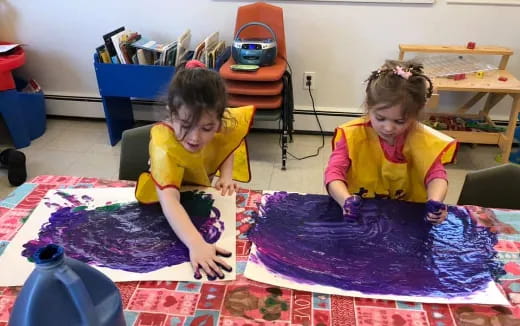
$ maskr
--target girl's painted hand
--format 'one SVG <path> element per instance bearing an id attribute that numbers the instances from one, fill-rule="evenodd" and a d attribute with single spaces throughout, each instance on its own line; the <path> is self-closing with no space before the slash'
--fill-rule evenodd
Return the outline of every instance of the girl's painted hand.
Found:
<path id="1" fill-rule="evenodd" d="M 446 204 L 443 203 L 438 201 L 433 200 L 429 200 L 426 202 L 426 206 L 427 214 L 426 219 L 432 223 L 432 224 L 437 225 L 445 221 L 447 217 L 447 208 Z"/>
<path id="2" fill-rule="evenodd" d="M 221 271 L 232 272 L 232 267 L 226 263 L 223 259 L 217 256 L 230 257 L 231 253 L 212 244 L 210 244 L 204 241 L 202 241 L 192 248 L 189 248 L 190 260 L 193 268 L 195 272 L 194 277 L 198 279 L 202 278 L 201 269 L 206 273 L 208 280 L 212 281 L 217 278 L 223 279 L 225 274 Z"/>
<path id="3" fill-rule="evenodd" d="M 221 177 L 217 182 L 215 185 L 215 188 L 220 191 L 222 196 L 226 195 L 232 195 L 236 190 L 237 192 L 238 187 L 237 183 L 231 179 Z"/>
<path id="4" fill-rule="evenodd" d="M 362 201 L 361 197 L 357 195 L 355 195 L 348 197 L 345 201 L 343 206 L 343 210 L 344 218 L 352 219 L 356 219 L 360 216 L 361 212 L 361 209 Z"/>

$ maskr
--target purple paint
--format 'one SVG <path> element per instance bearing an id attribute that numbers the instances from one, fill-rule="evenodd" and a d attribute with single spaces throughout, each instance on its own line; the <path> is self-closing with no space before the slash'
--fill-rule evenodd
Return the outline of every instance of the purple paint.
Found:
<path id="1" fill-rule="evenodd" d="M 68 201 L 72 204 L 78 206 L 82 204 L 74 195 L 66 193 L 67 192 L 62 191 L 58 191 L 56 194 L 60 196 L 64 199 Z"/>
<path id="2" fill-rule="evenodd" d="M 91 197 L 87 195 L 84 195 L 80 198 L 85 202 L 92 202 L 94 199 Z"/>
<path id="3" fill-rule="evenodd" d="M 280 192 L 266 197 L 256 223 L 249 236 L 258 249 L 253 261 L 260 262 L 273 272 L 302 283 L 327 285 L 346 290 L 359 291 L 368 294 L 382 294 L 445 297 L 465 296 L 485 288 L 489 282 L 504 273 L 499 262 L 495 261 L 496 252 L 493 248 L 497 241 L 496 235 L 484 227 L 477 226 L 465 210 L 450 206 L 447 220 L 436 227 L 423 219 L 426 213 L 426 205 L 401 201 L 374 199 L 364 200 L 357 220 L 344 220 L 341 209 L 329 196 L 292 194 Z"/>
<path id="4" fill-rule="evenodd" d="M 26 243 L 22 255 L 29 258 L 40 247 L 53 243 L 64 247 L 68 256 L 93 265 L 132 272 L 144 273 L 189 261 L 189 252 L 187 248 L 174 233 L 163 214 L 160 205 L 141 205 L 137 203 L 124 204 L 126 205 L 114 204 L 87 210 L 85 206 L 71 207 L 62 207 L 52 214 L 47 223 L 43 225 L 38 235 L 38 239 Z M 224 224 L 220 219 L 220 212 L 212 206 L 213 202 L 211 195 L 198 192 L 182 192 L 181 201 L 196 227 L 207 242 L 214 243 L 219 239 L 224 229 Z"/>

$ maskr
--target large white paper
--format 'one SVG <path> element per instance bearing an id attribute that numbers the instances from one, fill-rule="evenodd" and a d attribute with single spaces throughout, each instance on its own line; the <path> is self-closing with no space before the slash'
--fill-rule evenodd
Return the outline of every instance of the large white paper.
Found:
<path id="1" fill-rule="evenodd" d="M 73 206 L 61 196 L 57 195 L 57 191 L 64 191 L 69 194 L 75 195 L 76 199 L 86 195 L 94 200 L 88 205 L 94 207 L 104 206 L 107 202 L 118 203 L 127 203 L 135 201 L 134 188 L 92 188 L 90 189 L 70 189 L 52 190 L 48 192 L 44 199 L 36 208 L 21 229 L 9 244 L 0 258 L 0 286 L 22 286 L 35 266 L 35 265 L 22 256 L 23 245 L 29 241 L 38 238 L 38 233 L 42 225 L 47 222 L 52 213 L 56 211 L 56 207 L 48 207 L 44 202 L 56 203 L 62 206 Z M 220 193 L 211 188 L 199 189 L 212 195 L 214 199 L 214 206 L 221 212 L 221 219 L 224 223 L 225 227 L 216 245 L 232 252 L 232 257 L 223 259 L 231 266 L 236 266 L 236 236 L 235 232 L 236 218 L 236 200 L 235 195 L 229 196 L 221 196 Z M 198 281 L 192 276 L 195 274 L 189 262 L 145 273 L 137 273 L 96 266 L 91 266 L 102 272 L 116 282 L 147 280 L 168 281 Z M 235 269 L 229 273 L 225 273 L 225 280 L 234 280 L 236 276 Z M 190 190 L 195 188 L 186 188 Z"/>
<path id="2" fill-rule="evenodd" d="M 308 281 L 296 280 L 271 270 L 263 264 L 256 254 L 257 249 L 254 243 L 253 243 L 244 274 L 246 278 L 256 281 L 281 287 L 289 288 L 297 290 L 328 294 L 356 297 L 414 302 L 448 304 L 460 304 L 464 303 L 485 304 L 510 305 L 508 300 L 495 282 L 490 281 L 485 289 L 463 297 L 454 297 L 448 298 L 444 297 L 422 296 L 390 295 L 367 293 L 356 291 L 345 290 L 340 288 L 316 284 L 309 280 Z M 262 204 L 265 204 L 265 196 L 274 193 L 274 191 L 264 191 L 264 195 L 262 199 Z M 384 288 L 384 283 L 380 285 Z"/>

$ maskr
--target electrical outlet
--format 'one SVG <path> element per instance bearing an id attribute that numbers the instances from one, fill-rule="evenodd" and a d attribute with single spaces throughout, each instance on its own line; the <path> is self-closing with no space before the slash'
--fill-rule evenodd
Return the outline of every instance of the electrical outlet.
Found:
<path id="1" fill-rule="evenodd" d="M 310 87 L 311 90 L 315 90 L 317 88 L 316 85 L 316 73 L 314 72 L 304 72 L 303 75 L 303 89 L 307 90 Z"/>

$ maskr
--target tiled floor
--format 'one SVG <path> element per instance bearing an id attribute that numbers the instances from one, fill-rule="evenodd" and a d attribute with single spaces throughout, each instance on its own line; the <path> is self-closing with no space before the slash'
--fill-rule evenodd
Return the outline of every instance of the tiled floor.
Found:
<path id="1" fill-rule="evenodd" d="M 59 119 L 48 119 L 47 132 L 22 151 L 26 154 L 29 178 L 44 174 L 84 176 L 117 179 L 118 173 L 120 144 L 113 147 L 108 144 L 106 127 L 104 121 Z M 252 182 L 242 186 L 253 189 L 285 190 L 312 193 L 325 193 L 322 183 L 322 176 L 330 151 L 330 137 L 325 137 L 325 147 L 318 156 L 304 160 L 289 159 L 286 172 L 281 170 L 281 152 L 279 147 L 277 134 L 258 132 L 253 132 L 248 136 L 252 166 Z M 450 186 L 447 203 L 456 203 L 467 170 L 468 171 L 496 165 L 495 157 L 499 152 L 498 147 L 481 145 L 475 146 L 463 145 L 460 149 L 457 163 L 449 167 Z M 294 141 L 289 148 L 290 152 L 297 156 L 304 156 L 314 153 L 321 140 L 320 136 L 294 135 Z M 0 198 L 4 197 L 14 189 L 8 183 L 6 171 L 0 169 Z M 4 137 L 0 136 L 0 148 L 9 146 Z"/>

